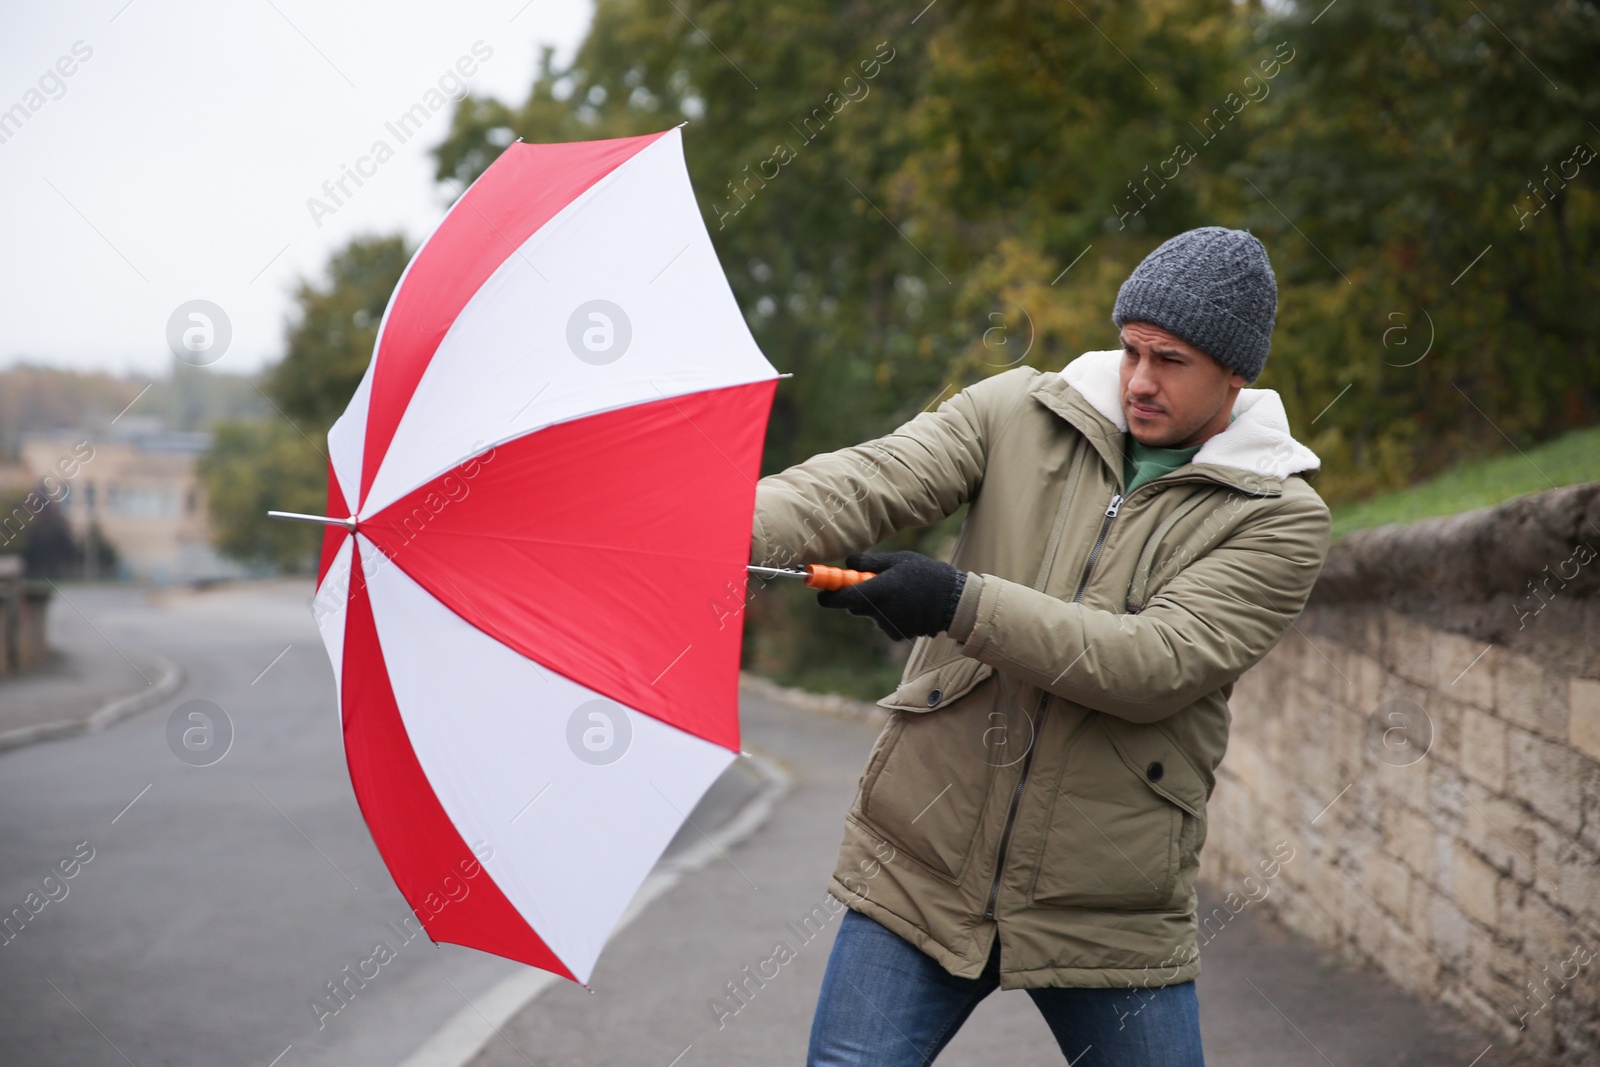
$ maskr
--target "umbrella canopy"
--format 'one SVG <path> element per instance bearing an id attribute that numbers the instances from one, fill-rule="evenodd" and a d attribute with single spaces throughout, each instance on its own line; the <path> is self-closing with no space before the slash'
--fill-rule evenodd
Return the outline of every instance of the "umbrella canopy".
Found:
<path id="1" fill-rule="evenodd" d="M 582 144 L 511 145 L 457 202 L 410 262 L 384 314 L 373 358 L 348 408 L 330 431 L 329 516 L 350 519 L 326 532 L 314 609 L 337 677 L 346 759 L 363 816 L 396 883 L 434 940 L 465 944 L 586 982 L 609 932 L 690 810 L 738 752 L 737 677 L 755 479 L 777 374 L 755 345 L 719 265 L 688 181 L 679 130 Z"/>

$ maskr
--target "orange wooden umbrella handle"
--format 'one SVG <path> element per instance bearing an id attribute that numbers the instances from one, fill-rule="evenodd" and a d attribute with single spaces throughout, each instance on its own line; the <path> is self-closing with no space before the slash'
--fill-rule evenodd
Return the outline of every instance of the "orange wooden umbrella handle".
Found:
<path id="1" fill-rule="evenodd" d="M 832 591 L 856 585 L 876 577 L 875 572 L 866 572 L 815 564 L 807 566 L 806 585 L 818 589 Z"/>

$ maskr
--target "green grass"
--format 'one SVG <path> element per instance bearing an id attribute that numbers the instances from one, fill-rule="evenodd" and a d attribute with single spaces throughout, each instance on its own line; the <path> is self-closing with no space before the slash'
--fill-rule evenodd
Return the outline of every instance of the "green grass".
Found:
<path id="1" fill-rule="evenodd" d="M 1533 448 L 1462 465 L 1420 484 L 1332 510 L 1334 539 L 1356 530 L 1452 514 L 1500 503 L 1524 494 L 1600 479 L 1600 426 L 1572 432 Z"/>

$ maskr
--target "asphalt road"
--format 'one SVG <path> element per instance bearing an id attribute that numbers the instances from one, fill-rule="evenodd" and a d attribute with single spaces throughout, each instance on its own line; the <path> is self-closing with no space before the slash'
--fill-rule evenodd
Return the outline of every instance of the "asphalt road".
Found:
<path id="1" fill-rule="evenodd" d="M 0 1065 L 395 1065 L 519 966 L 466 949 L 400 941 L 389 926 L 409 914 L 363 827 L 343 764 L 331 672 L 306 606 L 308 585 L 277 583 L 151 600 L 129 589 L 66 589 L 109 656 L 149 649 L 182 664 L 188 679 L 175 696 L 101 733 L 37 744 L 0 754 L 0 918 L 32 899 L 38 912 L 0 938 Z M 667 891 L 611 941 L 592 979 L 593 993 L 558 981 L 497 1031 L 474 1066 L 639 1064 L 659 1067 L 802 1062 L 812 1009 L 836 923 L 828 924 L 735 1016 L 717 1019 L 707 1003 L 791 935 L 786 924 L 821 904 L 842 821 L 875 731 L 871 727 L 746 696 L 743 707 L 746 744 L 780 760 L 793 778 L 790 790 L 758 831 Z M 1373 972 L 1340 966 L 1247 909 L 1205 952 L 1200 994 L 1209 1063 L 1239 1067 L 1372 1064 L 1506 1067 L 1511 1058 L 1444 1012 L 1400 993 Z M 1013 991 L 988 997 L 939 1061 L 942 1067 L 1058 1065 L 1063 1060 L 1027 996 Z M 195 700 L 210 700 L 234 734 L 226 755 L 207 767 L 185 764 L 168 744 L 171 712 Z M 379 939 L 397 947 L 396 957 L 336 1015 L 320 1019 L 309 1003 L 342 969 L 370 956 Z M 714 829 L 750 795 L 748 779 L 731 773 L 692 817 L 701 829 Z M 699 832 L 686 827 L 673 851 L 695 845 Z M 65 861 L 73 877 L 45 881 Z"/>
<path id="2" fill-rule="evenodd" d="M 101 733 L 45 742 L 0 755 L 0 911 L 25 910 L 0 939 L 0 1065 L 44 1065 L 391 1065 L 400 1062 L 463 1007 L 520 966 L 483 954 L 418 938 L 406 944 L 387 926 L 409 915 L 360 818 L 343 761 L 331 670 L 307 608 L 310 584 L 271 584 L 155 598 L 134 590 L 65 588 L 53 611 L 81 610 L 99 647 L 78 651 L 117 658 L 151 649 L 183 665 L 188 679 L 174 697 Z M 168 720 L 174 710 L 195 700 L 211 701 L 232 726 L 231 747 L 209 767 L 185 764 L 168 745 Z M 309 1003 L 346 967 L 368 958 L 381 939 L 397 954 L 337 1015 L 320 1017 Z M 724 817 L 749 788 L 731 775 L 694 816 L 703 827 Z M 58 877 L 64 859 L 74 876 Z"/>

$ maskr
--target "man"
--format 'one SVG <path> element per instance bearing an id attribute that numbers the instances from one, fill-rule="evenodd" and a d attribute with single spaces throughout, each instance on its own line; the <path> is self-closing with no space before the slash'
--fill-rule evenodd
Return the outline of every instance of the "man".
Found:
<path id="1" fill-rule="evenodd" d="M 1329 511 L 1303 478 L 1320 461 L 1292 437 L 1277 393 L 1246 388 L 1264 369 L 1278 296 L 1266 249 L 1248 232 L 1206 226 L 1167 240 L 1121 286 L 1113 312 L 1123 349 L 1082 355 L 1057 374 L 1020 367 L 982 381 L 881 439 L 806 461 L 758 485 L 752 563 L 820 562 L 863 551 L 903 528 L 926 526 L 971 505 L 950 564 L 911 552 L 848 555 L 847 566 L 879 575 L 853 588 L 818 595 L 821 604 L 872 617 L 893 638 L 916 638 L 899 689 L 879 703 L 892 711 L 862 776 L 829 890 L 847 904 L 813 1019 L 810 1065 L 930 1063 L 979 1001 L 997 987 L 1028 989 L 1072 1065 L 1186 1067 L 1203 1063 L 1196 1006 L 1195 879 L 1215 770 L 1226 748 L 1232 683 L 1275 644 L 1302 609 L 1329 547 Z"/>

